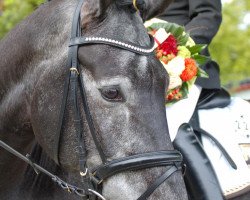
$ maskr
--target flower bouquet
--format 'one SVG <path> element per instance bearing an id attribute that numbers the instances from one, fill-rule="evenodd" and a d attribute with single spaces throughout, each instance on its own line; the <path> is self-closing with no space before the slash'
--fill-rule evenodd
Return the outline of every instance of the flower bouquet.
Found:
<path id="1" fill-rule="evenodd" d="M 208 77 L 205 71 L 198 66 L 205 64 L 210 58 L 199 53 L 207 46 L 206 45 L 196 44 L 189 35 L 189 34 L 185 32 L 184 27 L 178 25 L 174 23 L 168 23 L 164 21 L 157 19 L 157 22 L 149 21 L 145 23 L 145 25 L 148 31 L 154 38 L 156 43 L 155 48 L 155 52 L 156 56 L 160 61 L 169 74 L 170 81 L 169 86 L 166 92 L 166 104 L 171 104 L 176 102 L 182 99 L 187 97 L 190 88 L 194 83 L 197 77 Z"/>

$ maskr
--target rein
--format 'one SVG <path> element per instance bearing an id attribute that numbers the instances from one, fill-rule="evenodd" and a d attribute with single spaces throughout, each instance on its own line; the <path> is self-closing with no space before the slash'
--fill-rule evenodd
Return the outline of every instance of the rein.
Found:
<path id="1" fill-rule="evenodd" d="M 71 193 L 74 193 L 82 198 L 86 200 L 89 199 L 93 200 L 97 197 L 103 200 L 106 200 L 101 194 L 102 185 L 103 181 L 115 174 L 131 170 L 137 170 L 156 167 L 170 166 L 170 168 L 162 175 L 153 182 L 149 187 L 137 200 L 146 200 L 154 191 L 160 185 L 170 176 L 175 172 L 181 169 L 182 157 L 181 153 L 175 150 L 167 151 L 161 151 L 144 153 L 116 159 L 108 162 L 97 136 L 92 117 L 88 104 L 82 73 L 80 73 L 78 58 L 78 46 L 99 44 L 103 44 L 130 51 L 143 56 L 151 55 L 154 50 L 154 39 L 150 36 L 150 46 L 144 47 L 132 43 L 101 37 L 83 37 L 81 32 L 80 19 L 80 11 L 84 0 L 79 0 L 79 1 L 74 14 L 72 26 L 67 65 L 69 69 L 64 85 L 64 89 L 59 118 L 53 146 L 54 146 L 53 160 L 60 166 L 59 154 L 60 150 L 60 140 L 68 96 L 73 106 L 74 120 L 76 135 L 79 142 L 77 147 L 79 150 L 79 164 L 81 181 L 83 188 L 80 188 L 67 183 L 45 169 L 35 163 L 33 163 L 28 154 L 26 157 L 21 154 L 0 140 L 0 146 L 32 166 L 37 173 L 42 172 L 48 176 L 61 187 Z M 83 123 L 81 118 L 77 93 L 78 86 L 79 87 L 84 110 L 86 117 L 88 126 L 95 145 L 102 161 L 101 165 L 91 171 L 88 169 L 86 150 L 83 133 Z M 131 3 L 136 3 L 136 1 L 130 2 Z"/>
<path id="2" fill-rule="evenodd" d="M 148 168 L 152 167 L 173 166 L 168 170 L 153 183 L 141 197 L 136 200 L 144 200 L 152 194 L 155 189 L 159 186 L 170 176 L 176 171 L 181 169 L 181 164 L 183 159 L 181 153 L 175 150 L 171 151 L 162 151 L 139 154 L 118 159 L 109 162 L 109 163 L 101 165 L 96 169 L 91 172 L 91 181 L 97 186 L 101 184 L 104 180 L 118 173 L 131 170 L 136 170 Z M 103 200 L 106 200 L 100 193 L 94 190 L 89 188 L 86 190 L 70 184 L 64 181 L 57 176 L 51 173 L 39 165 L 33 162 L 29 154 L 25 156 L 18 152 L 7 144 L 0 140 L 0 146 L 9 152 L 22 160 L 31 166 L 37 174 L 42 173 L 48 176 L 64 190 L 70 193 L 73 193 L 82 198 L 86 200 L 87 194 L 91 194 Z"/>
<path id="3" fill-rule="evenodd" d="M 85 197 L 86 196 L 86 192 L 85 190 L 69 184 L 61 179 L 55 175 L 51 173 L 39 165 L 33 162 L 28 153 L 26 156 L 25 156 L 18 152 L 16 150 L 9 146 L 7 144 L 0 140 L 0 146 L 6 150 L 10 153 L 14 155 L 22 160 L 28 164 L 33 168 L 36 173 L 36 174 L 43 173 L 50 177 L 53 181 L 57 183 L 62 189 L 68 191 L 66 192 L 74 193 L 77 195 L 81 197 Z M 90 192 L 104 200 L 106 200 L 100 194 L 90 189 L 89 188 L 89 192 Z"/>

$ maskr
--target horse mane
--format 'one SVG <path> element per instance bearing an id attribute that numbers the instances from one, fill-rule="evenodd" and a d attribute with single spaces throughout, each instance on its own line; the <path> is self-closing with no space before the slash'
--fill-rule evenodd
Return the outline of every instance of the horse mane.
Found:
<path id="1" fill-rule="evenodd" d="M 51 178 L 46 175 L 42 173 L 36 174 L 36 173 L 33 168 L 29 165 L 28 165 L 24 174 L 24 177 L 21 184 L 20 191 L 25 194 L 28 195 L 36 199 L 40 197 L 42 198 L 47 197 L 51 197 L 52 194 L 55 189 L 56 184 L 51 180 Z M 37 143 L 32 148 L 31 158 L 33 162 L 39 165 L 47 170 L 53 174 L 57 174 L 57 175 L 61 173 L 61 171 L 58 165 L 51 159 L 48 156 L 43 150 L 41 146 Z"/>

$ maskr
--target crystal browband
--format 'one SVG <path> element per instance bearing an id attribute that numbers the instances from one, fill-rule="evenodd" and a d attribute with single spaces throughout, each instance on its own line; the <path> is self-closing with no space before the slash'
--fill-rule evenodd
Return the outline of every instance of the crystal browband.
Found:
<path id="1" fill-rule="evenodd" d="M 145 47 L 139 46 L 129 42 L 123 42 L 118 40 L 101 37 L 77 37 L 70 40 L 70 42 L 69 46 L 75 46 L 79 45 L 80 46 L 86 44 L 106 44 L 112 46 L 113 46 L 127 50 L 129 50 L 135 53 L 143 55 L 147 55 L 152 54 L 155 48 L 154 43 L 154 39 L 151 35 L 150 37 L 150 45 L 149 47 Z"/>

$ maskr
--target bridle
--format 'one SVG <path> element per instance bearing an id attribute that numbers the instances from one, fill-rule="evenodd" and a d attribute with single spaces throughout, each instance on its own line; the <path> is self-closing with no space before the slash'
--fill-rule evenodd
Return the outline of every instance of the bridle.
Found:
<path id="1" fill-rule="evenodd" d="M 79 196 L 83 199 L 89 199 L 93 200 L 97 197 L 103 200 L 106 200 L 101 194 L 102 186 L 102 182 L 108 178 L 114 175 L 125 171 L 136 170 L 155 167 L 171 166 L 165 173 L 158 178 L 156 180 L 137 200 L 144 200 L 150 196 L 156 188 L 162 184 L 165 180 L 175 172 L 181 169 L 182 155 L 177 150 L 150 152 L 144 153 L 116 159 L 111 161 L 108 161 L 97 137 L 96 131 L 93 122 L 86 95 L 82 73 L 79 73 L 78 50 L 79 46 L 90 44 L 104 44 L 136 53 L 136 54 L 148 56 L 152 54 L 154 50 L 154 40 L 151 36 L 151 43 L 149 47 L 143 47 L 132 43 L 101 37 L 83 37 L 81 32 L 80 19 L 80 11 L 84 0 L 79 0 L 79 1 L 74 14 L 70 40 L 67 66 L 69 67 L 68 74 L 64 86 L 64 90 L 59 118 L 55 137 L 53 160 L 60 166 L 59 155 L 60 140 L 68 96 L 72 103 L 73 107 L 75 131 L 78 138 L 79 143 L 77 147 L 79 154 L 79 163 L 82 188 L 77 187 L 67 183 L 55 175 L 33 162 L 29 156 L 30 155 L 24 156 L 0 140 L 0 146 L 23 160 L 32 166 L 37 173 L 41 172 L 47 175 L 60 186 L 64 189 Z M 86 118 L 89 129 L 95 145 L 102 161 L 101 165 L 90 171 L 87 166 L 87 159 L 85 143 L 83 137 L 83 126 L 79 108 L 78 97 L 78 85 L 79 85 L 81 97 Z"/>

